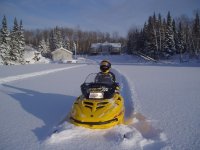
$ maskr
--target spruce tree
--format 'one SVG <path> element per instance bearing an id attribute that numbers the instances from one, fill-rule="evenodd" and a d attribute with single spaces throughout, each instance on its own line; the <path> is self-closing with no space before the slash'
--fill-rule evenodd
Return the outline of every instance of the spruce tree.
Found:
<path id="1" fill-rule="evenodd" d="M 55 42 L 56 48 L 60 48 L 63 47 L 64 43 L 63 45 L 63 40 L 60 29 L 57 27 L 56 26 L 55 33 L 55 38 L 56 36 Z"/>
<path id="2" fill-rule="evenodd" d="M 135 45 L 136 41 L 136 33 L 135 29 L 131 29 L 128 34 L 128 40 L 127 44 L 128 52 L 129 54 L 136 53 L 137 52 L 135 48 L 136 48 L 136 43 Z"/>
<path id="3" fill-rule="evenodd" d="M 44 39 L 43 37 L 42 40 L 40 42 L 38 47 L 40 52 L 41 52 L 42 56 L 47 57 L 49 57 L 50 53 L 49 46 L 48 44 Z"/>
<path id="4" fill-rule="evenodd" d="M 161 36 L 162 45 L 161 47 L 162 51 L 162 56 L 164 56 L 165 50 L 166 46 L 167 48 L 167 43 L 165 42 L 166 36 L 166 32 L 167 24 L 165 19 L 163 19 L 163 23 L 161 24 L 163 24 L 162 29 L 162 33 L 161 31 L 162 37 Z"/>
<path id="5" fill-rule="evenodd" d="M 7 27 L 7 21 L 6 16 L 4 16 L 2 22 L 2 27 L 0 33 L 0 57 L 2 58 L 0 58 L 3 64 L 8 65 L 10 64 L 10 53 L 11 49 L 10 44 L 10 34 Z"/>
<path id="6" fill-rule="evenodd" d="M 180 62 L 184 61 L 183 60 L 182 56 L 184 48 L 185 43 L 184 42 L 184 35 L 182 26 L 181 22 L 179 23 L 178 34 L 177 45 L 177 49 L 180 55 Z"/>
<path id="7" fill-rule="evenodd" d="M 155 28 L 155 22 L 153 17 L 151 16 L 150 16 L 148 21 L 147 36 L 147 48 L 148 50 L 147 55 L 151 56 L 155 58 L 157 49 L 158 45 L 157 47 L 157 40 Z"/>
<path id="8" fill-rule="evenodd" d="M 191 57 L 193 52 L 192 51 L 192 37 L 191 30 L 188 24 L 187 24 L 185 28 L 185 48 L 187 51 L 188 53 L 189 51 L 189 56 Z"/>
<path id="9" fill-rule="evenodd" d="M 49 44 L 51 52 L 52 50 L 53 52 L 56 48 L 56 38 L 54 30 L 53 29 L 50 33 Z"/>
<path id="10" fill-rule="evenodd" d="M 63 47 L 68 50 L 72 49 L 71 46 L 70 41 L 68 37 L 63 38 L 64 40 L 63 39 L 64 43 L 63 41 Z"/>
<path id="11" fill-rule="evenodd" d="M 200 51 L 200 20 L 199 15 L 197 12 L 196 14 L 192 30 L 193 40 L 193 46 L 195 53 L 196 56 L 198 56 Z"/>
<path id="12" fill-rule="evenodd" d="M 22 20 L 20 20 L 19 32 L 18 39 L 19 37 L 19 42 L 20 54 L 20 58 L 19 62 L 23 64 L 25 60 L 24 59 L 25 45 L 24 28 L 23 30 Z"/>
<path id="13" fill-rule="evenodd" d="M 163 34 L 164 30 L 163 32 L 163 26 L 161 14 L 159 14 L 158 17 L 158 27 L 157 25 L 158 31 L 158 51 L 159 49 L 158 55 L 158 59 L 160 55 L 161 55 L 163 42 L 162 39 Z"/>
<path id="14" fill-rule="evenodd" d="M 172 23 L 174 35 L 175 48 L 177 53 L 179 53 L 178 47 L 179 49 L 178 44 L 178 39 L 179 37 L 178 32 L 176 28 L 176 23 L 174 19 Z"/>
<path id="15" fill-rule="evenodd" d="M 147 54 L 145 53 L 147 53 L 148 45 L 148 26 L 146 22 L 145 23 L 143 28 L 143 32 L 144 44 L 144 48 L 143 53 Z"/>
<path id="16" fill-rule="evenodd" d="M 170 12 L 168 12 L 167 19 L 167 23 L 165 35 L 165 44 L 166 42 L 165 47 L 165 49 L 166 57 L 170 57 L 169 56 L 174 54 L 175 50 L 175 46 L 174 35 L 172 23 L 172 18 L 170 14 Z"/>
<path id="17" fill-rule="evenodd" d="M 12 63 L 13 64 L 19 64 L 20 62 L 21 53 L 20 52 L 20 46 L 19 31 L 19 27 L 16 17 L 14 20 L 14 24 L 11 34 L 11 50 L 10 55 Z"/>

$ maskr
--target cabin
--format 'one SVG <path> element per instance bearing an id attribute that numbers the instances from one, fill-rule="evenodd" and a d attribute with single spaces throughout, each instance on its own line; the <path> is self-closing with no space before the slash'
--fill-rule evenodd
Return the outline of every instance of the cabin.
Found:
<path id="1" fill-rule="evenodd" d="M 90 51 L 89 51 L 91 55 L 104 54 L 120 54 L 121 52 L 121 43 L 113 43 L 105 42 L 103 43 L 92 43 L 90 49 Z"/>
<path id="2" fill-rule="evenodd" d="M 52 55 L 53 62 L 54 61 L 71 61 L 73 58 L 73 53 L 70 51 L 62 47 L 57 49 L 51 53 Z"/>
<path id="3" fill-rule="evenodd" d="M 120 54 L 122 49 L 121 47 L 121 43 L 110 43 L 111 47 L 110 52 L 110 54 Z"/>
<path id="4" fill-rule="evenodd" d="M 91 54 L 89 55 L 96 55 L 100 53 L 100 50 L 99 50 L 101 47 L 101 43 L 92 43 L 90 49 L 89 53 Z"/>

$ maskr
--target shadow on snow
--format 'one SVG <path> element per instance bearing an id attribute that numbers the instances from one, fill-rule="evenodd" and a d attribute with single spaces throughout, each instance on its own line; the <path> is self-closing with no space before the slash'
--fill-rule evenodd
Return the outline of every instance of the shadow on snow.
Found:
<path id="1" fill-rule="evenodd" d="M 22 88 L 4 84 L 3 86 L 13 89 L 20 91 L 7 94 L 16 100 L 19 101 L 24 110 L 25 110 L 29 113 L 40 119 L 44 122 L 44 126 L 36 128 L 32 130 L 39 140 L 43 140 L 49 135 L 52 130 L 52 127 L 56 126 L 69 112 L 73 103 L 73 102 L 76 98 L 76 97 L 65 95 L 49 93 L 43 93 L 36 91 Z"/>

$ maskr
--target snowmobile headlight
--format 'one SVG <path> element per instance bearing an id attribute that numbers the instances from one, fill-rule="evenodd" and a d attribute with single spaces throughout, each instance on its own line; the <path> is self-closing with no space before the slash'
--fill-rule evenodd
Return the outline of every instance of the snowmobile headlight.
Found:
<path id="1" fill-rule="evenodd" d="M 98 99 L 102 99 L 103 97 L 103 93 L 101 92 L 90 92 L 89 97 L 90 98 Z"/>

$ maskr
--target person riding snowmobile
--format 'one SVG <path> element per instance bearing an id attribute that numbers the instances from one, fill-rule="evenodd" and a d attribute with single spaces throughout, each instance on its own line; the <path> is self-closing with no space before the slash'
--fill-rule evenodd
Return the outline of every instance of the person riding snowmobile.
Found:
<path id="1" fill-rule="evenodd" d="M 113 82 L 113 84 L 115 87 L 116 91 L 119 91 L 119 86 L 117 82 L 116 83 L 116 78 L 113 72 L 110 71 L 111 67 L 111 63 L 107 60 L 103 60 L 102 62 L 101 60 L 100 67 L 101 72 L 98 73 L 95 79 L 96 82 L 102 82 L 102 80 L 106 80 L 107 78 L 111 78 Z"/>
<path id="2" fill-rule="evenodd" d="M 124 115 L 125 109 L 124 104 L 124 100 L 120 93 L 119 89 L 119 85 L 116 81 L 116 79 L 114 73 L 110 72 L 111 64 L 108 60 L 103 60 L 100 64 L 100 68 L 101 72 L 97 73 L 92 73 L 87 76 L 85 81 L 81 86 L 81 93 L 82 93 L 76 100 L 69 115 L 68 114 L 68 118 L 71 123 L 75 125 L 93 129 L 104 129 L 112 127 L 116 125 L 123 124 L 124 122 Z"/>

